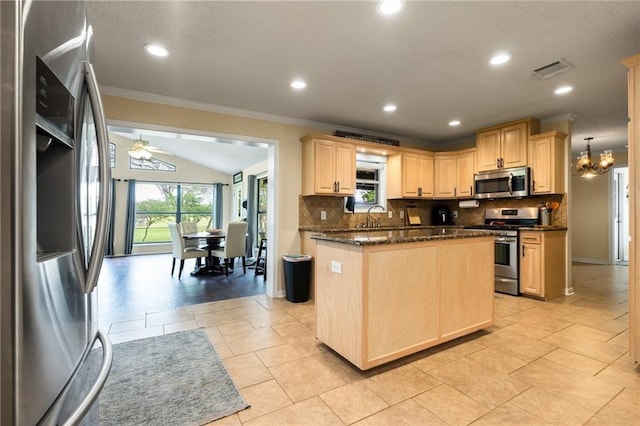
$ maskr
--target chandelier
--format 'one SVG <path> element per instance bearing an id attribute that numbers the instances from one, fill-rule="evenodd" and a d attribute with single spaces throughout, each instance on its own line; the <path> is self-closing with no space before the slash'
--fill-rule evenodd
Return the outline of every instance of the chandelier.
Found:
<path id="1" fill-rule="evenodd" d="M 590 142 L 594 137 L 588 137 L 584 139 L 587 141 L 587 152 L 580 152 L 580 156 L 578 157 L 577 168 L 578 174 L 582 177 L 589 178 L 607 173 L 614 162 L 614 159 L 612 154 L 612 150 L 605 150 L 600 156 L 600 162 L 592 163 Z"/>

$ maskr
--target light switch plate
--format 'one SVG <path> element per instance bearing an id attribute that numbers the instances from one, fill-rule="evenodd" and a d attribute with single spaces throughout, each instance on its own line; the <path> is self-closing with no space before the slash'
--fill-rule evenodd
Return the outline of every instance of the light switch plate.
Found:
<path id="1" fill-rule="evenodd" d="M 331 261 L 331 271 L 338 274 L 341 274 L 341 263 L 336 261 Z"/>
<path id="2" fill-rule="evenodd" d="M 389 210 L 388 213 L 388 218 L 391 219 L 393 218 L 393 211 Z"/>
<path id="3" fill-rule="evenodd" d="M 325 220 L 327 219 L 327 215 L 326 211 L 321 211 L 321 220 Z"/>
<path id="4" fill-rule="evenodd" d="M 399 214 L 399 218 L 402 219 L 404 218 L 404 211 L 402 210 L 400 210 Z"/>

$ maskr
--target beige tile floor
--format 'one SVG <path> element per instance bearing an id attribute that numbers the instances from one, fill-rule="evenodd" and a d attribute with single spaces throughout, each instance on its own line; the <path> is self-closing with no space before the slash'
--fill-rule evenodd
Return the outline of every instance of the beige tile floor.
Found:
<path id="1" fill-rule="evenodd" d="M 361 372 L 316 340 L 314 335 L 315 307 L 312 302 L 296 304 L 262 295 L 197 305 L 164 312 L 146 313 L 133 322 L 110 324 L 109 333 L 113 343 L 201 327 L 205 329 L 239 390 L 251 408 L 213 423 L 223 425 L 428 425 L 542 425 L 640 425 L 640 370 L 630 361 L 628 353 L 627 267 L 574 264 L 573 270 L 575 295 L 546 302 L 495 293 L 495 326 L 366 372 Z"/>

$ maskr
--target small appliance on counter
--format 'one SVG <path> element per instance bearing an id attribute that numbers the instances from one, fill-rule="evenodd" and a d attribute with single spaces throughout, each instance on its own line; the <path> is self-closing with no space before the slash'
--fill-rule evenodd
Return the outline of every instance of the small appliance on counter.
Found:
<path id="1" fill-rule="evenodd" d="M 451 211 L 448 206 L 442 205 L 434 206 L 432 212 L 432 225 L 435 226 L 453 225 L 453 223 Z"/>

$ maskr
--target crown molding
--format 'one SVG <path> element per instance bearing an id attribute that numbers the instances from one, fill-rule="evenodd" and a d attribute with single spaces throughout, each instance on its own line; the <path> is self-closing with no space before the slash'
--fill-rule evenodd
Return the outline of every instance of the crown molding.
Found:
<path id="1" fill-rule="evenodd" d="M 576 114 L 572 113 L 563 113 L 565 114 L 561 114 L 548 117 L 540 120 L 541 124 L 547 124 L 561 122 L 569 121 L 570 122 L 574 122 L 578 117 Z"/>
<path id="2" fill-rule="evenodd" d="M 109 86 L 100 86 L 100 90 L 103 95 L 107 95 L 146 102 L 171 106 L 193 109 L 203 111 L 260 120 L 302 127 L 309 127 L 329 132 L 333 132 L 337 130 L 356 133 L 362 133 L 374 136 L 390 138 L 402 140 L 408 138 L 396 135 L 377 132 L 365 129 L 356 128 L 290 117 L 212 104 L 171 97 Z"/>

